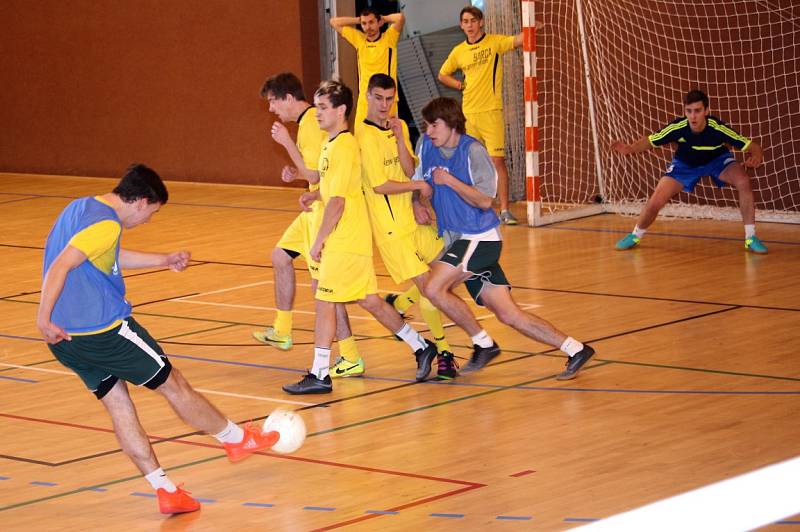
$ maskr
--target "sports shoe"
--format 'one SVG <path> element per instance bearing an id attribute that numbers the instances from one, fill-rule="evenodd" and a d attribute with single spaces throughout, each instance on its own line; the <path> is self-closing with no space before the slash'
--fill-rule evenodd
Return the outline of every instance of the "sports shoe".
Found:
<path id="1" fill-rule="evenodd" d="M 475 345 L 473 353 L 468 363 L 461 369 L 461 373 L 464 374 L 474 372 L 481 369 L 500 353 L 500 349 L 496 342 L 491 347 L 485 348 Z"/>
<path id="2" fill-rule="evenodd" d="M 293 344 L 291 335 L 278 335 L 275 331 L 274 327 L 268 326 L 262 331 L 254 331 L 252 334 L 255 339 L 262 343 L 270 345 L 285 351 L 291 349 Z"/>
<path id="3" fill-rule="evenodd" d="M 623 238 L 618 241 L 615 246 L 616 250 L 625 250 L 630 249 L 634 247 L 639 243 L 641 239 L 634 234 L 630 233 Z"/>
<path id="4" fill-rule="evenodd" d="M 281 388 L 286 392 L 295 395 L 332 393 L 332 383 L 330 375 L 327 375 L 324 379 L 320 379 L 310 372 L 309 372 L 297 383 L 285 385 Z"/>
<path id="5" fill-rule="evenodd" d="M 415 353 L 417 364 L 417 369 L 415 377 L 418 382 L 424 381 L 428 376 L 431 370 L 432 362 L 437 354 L 437 350 L 435 344 L 426 340 L 427 346 L 422 349 L 418 349 Z"/>
<path id="6" fill-rule="evenodd" d="M 173 514 L 193 512 L 200 509 L 200 503 L 189 495 L 191 493 L 180 488 L 183 485 L 178 485 L 176 492 L 170 492 L 163 488 L 160 488 L 156 491 L 160 512 L 164 514 Z"/>
<path id="7" fill-rule="evenodd" d="M 399 294 L 390 293 L 390 294 L 385 295 L 384 300 L 390 305 L 399 313 L 401 317 L 405 317 L 405 312 L 399 310 L 395 307 L 394 303 L 399 296 Z"/>
<path id="8" fill-rule="evenodd" d="M 442 351 L 437 358 L 437 380 L 450 380 L 455 378 L 458 374 L 458 370 L 459 366 L 455 360 L 453 353 L 448 351 Z"/>
<path id="9" fill-rule="evenodd" d="M 260 427 L 248 423 L 243 427 L 244 433 L 244 437 L 242 441 L 237 443 L 224 443 L 223 446 L 231 462 L 237 462 L 258 451 L 271 448 L 278 440 L 280 436 L 277 431 L 262 432 Z"/>
<path id="10" fill-rule="evenodd" d="M 595 352 L 593 348 L 586 344 L 585 343 L 583 349 L 568 359 L 565 370 L 556 377 L 557 380 L 569 380 L 575 378 L 583 365 L 593 356 Z"/>
<path id="11" fill-rule="evenodd" d="M 506 225 L 518 225 L 518 221 L 516 217 L 508 210 L 501 210 L 499 217 L 500 221 Z"/>
<path id="12" fill-rule="evenodd" d="M 762 242 L 757 236 L 753 235 L 753 236 L 745 240 L 745 249 L 754 253 L 761 254 L 766 254 L 768 251 L 767 247 Z"/>
<path id="13" fill-rule="evenodd" d="M 329 368 L 329 373 L 331 378 L 358 376 L 362 376 L 365 371 L 365 365 L 363 360 L 360 356 L 357 362 L 350 362 L 343 357 L 339 357 L 334 365 Z"/>

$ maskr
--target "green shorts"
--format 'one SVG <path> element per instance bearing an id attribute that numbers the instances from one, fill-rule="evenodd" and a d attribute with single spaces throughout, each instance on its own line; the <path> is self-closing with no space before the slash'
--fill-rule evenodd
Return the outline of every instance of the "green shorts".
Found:
<path id="1" fill-rule="evenodd" d="M 499 259 L 502 248 L 502 241 L 488 241 L 460 239 L 452 243 L 438 260 L 473 274 L 465 282 L 465 286 L 478 306 L 484 306 L 479 295 L 486 284 L 511 287 L 499 263 Z"/>
<path id="2" fill-rule="evenodd" d="M 73 335 L 71 341 L 64 340 L 54 345 L 48 345 L 55 358 L 65 366 L 74 371 L 83 381 L 87 388 L 95 394 L 98 399 L 102 399 L 119 379 L 154 390 L 166 381 L 172 368 L 171 364 L 156 341 L 132 317 L 128 317 L 117 327 L 101 333 L 86 335 Z"/>

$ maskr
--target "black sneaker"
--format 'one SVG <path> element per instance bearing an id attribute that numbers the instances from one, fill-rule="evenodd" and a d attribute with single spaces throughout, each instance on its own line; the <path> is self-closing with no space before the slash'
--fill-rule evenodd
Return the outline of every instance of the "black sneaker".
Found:
<path id="1" fill-rule="evenodd" d="M 493 358 L 500 354 L 500 349 L 496 342 L 489 348 L 483 348 L 477 345 L 474 345 L 473 355 L 467 364 L 461 369 L 461 373 L 464 374 L 478 371 L 488 364 Z"/>
<path id="2" fill-rule="evenodd" d="M 583 365 L 593 356 L 595 352 L 593 348 L 586 344 L 585 343 L 583 349 L 568 359 L 565 370 L 556 377 L 557 380 L 569 380 L 575 378 Z"/>
<path id="3" fill-rule="evenodd" d="M 417 369 L 415 378 L 419 382 L 426 380 L 432 368 L 432 363 L 437 354 L 436 345 L 426 340 L 427 346 L 423 349 L 418 349 L 415 353 L 417 364 Z"/>
<path id="4" fill-rule="evenodd" d="M 322 379 L 317 378 L 315 375 L 309 372 L 298 383 L 285 385 L 281 388 L 286 392 L 293 395 L 310 394 L 315 394 L 332 393 L 332 381 L 329 375 Z"/>
<path id="5" fill-rule="evenodd" d="M 450 380 L 455 378 L 458 374 L 458 370 L 459 366 L 455 360 L 453 353 L 446 351 L 442 351 L 437 358 L 437 380 Z"/>

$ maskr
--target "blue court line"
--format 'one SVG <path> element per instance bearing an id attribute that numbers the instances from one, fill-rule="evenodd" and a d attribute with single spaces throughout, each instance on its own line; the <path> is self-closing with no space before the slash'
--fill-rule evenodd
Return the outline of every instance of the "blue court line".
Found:
<path id="1" fill-rule="evenodd" d="M 302 510 L 319 511 L 324 511 L 329 512 L 337 510 L 335 509 L 337 508 L 327 507 L 306 506 L 302 508 L 304 509 Z"/>
<path id="2" fill-rule="evenodd" d="M 568 517 L 563 520 L 566 522 L 592 522 L 599 521 L 599 519 L 597 518 L 580 518 Z"/>
<path id="3" fill-rule="evenodd" d="M 10 380 L 15 381 L 30 383 L 38 383 L 39 381 L 34 380 L 30 379 L 20 378 L 0 375 L 0 379 Z"/>
<path id="4" fill-rule="evenodd" d="M 157 495 L 154 493 L 134 492 L 130 493 L 131 496 L 143 497 L 152 498 L 157 498 Z"/>
<path id="5" fill-rule="evenodd" d="M 518 521 L 527 520 L 531 520 L 534 518 L 531 516 L 497 516 L 496 519 L 499 520 L 520 520 Z"/>
<path id="6" fill-rule="evenodd" d="M 59 485 L 57 483 L 40 481 L 32 481 L 28 484 L 40 486 L 45 486 L 50 487 Z"/>
<path id="7" fill-rule="evenodd" d="M 269 508 L 274 507 L 274 504 L 268 503 L 267 503 L 246 502 L 241 505 L 245 506 L 252 507 L 260 507 Z"/>
<path id="8" fill-rule="evenodd" d="M 728 237 L 701 235 L 674 233 L 661 233 L 648 231 L 647 235 L 667 237 L 684 238 L 712 240 L 731 241 L 743 241 L 744 237 Z M 539 229 L 559 230 L 583 232 L 590 232 L 610 234 L 629 234 L 631 231 L 595 228 L 559 227 L 550 225 L 539 227 Z M 790 241 L 768 240 L 762 240 L 763 242 L 772 244 L 795 245 L 800 245 L 800 242 Z M 770 222 L 759 222 L 762 224 Z"/>
<path id="9" fill-rule="evenodd" d="M 202 503 L 209 504 L 213 504 L 217 502 L 217 500 L 216 499 L 212 499 L 197 497 L 195 497 L 195 500 Z"/>
<path id="10" fill-rule="evenodd" d="M 0 481 L 5 480 L 10 480 L 11 477 L 0 476 Z"/>
<path id="11" fill-rule="evenodd" d="M 86 488 L 82 488 L 87 491 L 100 492 L 104 492 L 109 491 L 105 488 L 97 487 L 84 487 Z"/>
<path id="12" fill-rule="evenodd" d="M 793 521 L 789 520 L 785 520 L 783 521 L 779 521 L 773 524 L 782 525 L 800 525 L 800 520 Z"/>
<path id="13" fill-rule="evenodd" d="M 385 515 L 397 515 L 401 512 L 397 511 L 388 511 L 372 510 L 368 510 L 364 513 L 366 514 Z"/>
<path id="14" fill-rule="evenodd" d="M 660 394 L 708 395 L 800 395 L 800 391 L 728 391 L 706 390 L 656 390 L 634 389 L 583 388 L 561 388 L 528 386 L 516 386 L 509 389 L 521 389 L 543 391 L 585 392 L 614 393 Z"/>
<path id="15" fill-rule="evenodd" d="M 437 513 L 430 513 L 432 514 L 428 514 L 432 517 L 453 518 L 463 518 L 465 514 L 459 514 Z"/>

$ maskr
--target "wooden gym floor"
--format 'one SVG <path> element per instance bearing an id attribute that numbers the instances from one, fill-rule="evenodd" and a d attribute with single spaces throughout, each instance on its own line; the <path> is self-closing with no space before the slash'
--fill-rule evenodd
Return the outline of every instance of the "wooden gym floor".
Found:
<path id="1" fill-rule="evenodd" d="M 359 308 L 349 307 L 367 369 L 366 377 L 337 381 L 330 396 L 287 396 L 279 387 L 298 379 L 311 362 L 314 317 L 307 272 L 299 268 L 293 351 L 286 353 L 255 343 L 250 332 L 271 323 L 275 311 L 269 251 L 298 211 L 295 190 L 170 182 L 170 203 L 147 224 L 124 233 L 123 246 L 150 251 L 192 250 L 192 267 L 180 274 L 162 270 L 130 271 L 125 278 L 136 318 L 154 335 L 187 378 L 235 421 L 261 420 L 278 405 L 300 410 L 310 431 L 304 447 L 293 456 L 262 454 L 232 466 L 215 440 L 184 425 L 155 392 L 131 389 L 142 421 L 166 470 L 204 503 L 201 512 L 168 518 L 159 514 L 150 487 L 120 451 L 104 409 L 71 373 L 54 360 L 41 340 L 35 324 L 44 240 L 56 216 L 72 198 L 110 191 L 115 181 L 107 179 L 0 174 L 0 427 L 0 522 L 4 530 L 306 530 L 345 527 L 355 530 L 476 530 L 563 530 L 796 456 L 800 441 L 800 360 L 797 356 L 800 315 L 800 227 L 760 223 L 759 234 L 771 251 L 766 257 L 746 254 L 739 223 L 659 220 L 637 250 L 616 253 L 612 245 L 633 226 L 633 219 L 604 215 L 540 228 L 506 227 L 502 264 L 513 284 L 515 300 L 574 337 L 592 344 L 598 353 L 575 381 L 559 382 L 554 379 L 565 363 L 560 353 L 522 337 L 479 309 L 477 313 L 504 353 L 483 371 L 448 383 L 414 383 L 414 361 L 407 349 Z M 469 356 L 468 337 L 453 326 L 447 333 L 458 357 Z M 380 264 L 376 265 L 381 291 L 397 291 Z M 800 529 L 800 515 L 768 529 Z M 414 327 L 425 329 L 412 308 Z"/>

